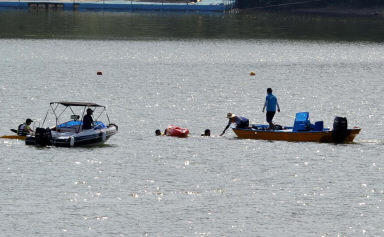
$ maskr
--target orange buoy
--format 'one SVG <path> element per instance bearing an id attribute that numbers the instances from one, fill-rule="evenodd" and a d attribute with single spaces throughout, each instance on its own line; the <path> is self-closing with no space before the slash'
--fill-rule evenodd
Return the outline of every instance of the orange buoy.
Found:
<path id="1" fill-rule="evenodd" d="M 98 70 L 97 75 L 102 75 L 102 73 L 103 72 L 99 71 Z"/>
<path id="2" fill-rule="evenodd" d="M 255 72 L 250 72 L 250 76 L 255 76 L 256 75 Z"/>

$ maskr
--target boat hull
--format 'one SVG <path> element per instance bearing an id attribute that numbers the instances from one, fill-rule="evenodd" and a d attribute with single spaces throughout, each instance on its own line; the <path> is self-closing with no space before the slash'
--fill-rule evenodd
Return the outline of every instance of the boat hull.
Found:
<path id="1" fill-rule="evenodd" d="M 233 128 L 233 130 L 238 137 L 239 138 L 247 139 L 270 140 L 282 141 L 303 142 L 327 142 L 329 143 L 336 142 L 333 135 L 333 131 L 310 131 L 296 132 L 280 130 L 267 130 L 243 129 Z M 354 138 L 358 135 L 361 129 L 359 128 L 354 128 L 352 129 L 348 129 L 344 138 L 342 142 L 353 142 Z"/>
<path id="2" fill-rule="evenodd" d="M 93 129 L 86 131 L 74 134 L 62 133 L 57 133 L 53 131 L 51 133 L 52 137 L 47 142 L 47 144 L 40 144 L 35 136 L 27 136 L 25 141 L 26 145 L 50 145 L 60 147 L 72 147 L 92 145 L 102 144 L 106 142 L 109 138 L 117 133 L 118 129 L 117 125 L 111 125 L 106 128 L 94 130 Z"/>

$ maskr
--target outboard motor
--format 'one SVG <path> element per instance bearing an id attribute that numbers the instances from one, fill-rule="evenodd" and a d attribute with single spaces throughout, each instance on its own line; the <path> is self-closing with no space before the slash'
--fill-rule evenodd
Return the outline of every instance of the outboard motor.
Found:
<path id="1" fill-rule="evenodd" d="M 347 136 L 347 130 L 348 126 L 347 122 L 347 118 L 343 117 L 335 117 L 333 125 L 333 131 L 332 135 L 333 137 L 333 141 L 337 143 L 341 143 L 344 142 L 344 141 Z"/>
<path id="2" fill-rule="evenodd" d="M 43 129 L 45 128 L 36 128 L 35 135 L 35 140 L 36 144 L 44 146 L 51 145 L 52 145 L 51 141 L 52 137 L 51 134 L 51 130 L 49 128 Z"/>

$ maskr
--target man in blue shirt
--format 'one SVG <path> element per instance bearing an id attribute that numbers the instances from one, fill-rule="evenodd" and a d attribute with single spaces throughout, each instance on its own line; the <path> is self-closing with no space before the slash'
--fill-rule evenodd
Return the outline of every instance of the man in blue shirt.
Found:
<path id="1" fill-rule="evenodd" d="M 228 124 L 227 125 L 224 130 L 220 136 L 224 135 L 225 131 L 228 129 L 231 124 L 232 123 L 236 123 L 236 128 L 248 128 L 249 126 L 249 120 L 247 118 L 240 116 L 236 116 L 235 114 L 229 113 L 228 112 L 227 117 L 229 120 Z"/>
<path id="2" fill-rule="evenodd" d="M 277 100 L 276 95 L 275 97 L 272 93 L 272 89 L 270 88 L 267 89 L 267 94 L 266 99 L 262 112 L 266 111 L 265 110 L 265 108 L 267 108 L 266 119 L 269 124 L 269 128 L 272 129 L 274 129 L 274 125 L 272 122 L 274 116 L 276 112 L 276 108 L 277 106 L 277 111 L 280 112 L 280 108 L 278 103 Z"/>

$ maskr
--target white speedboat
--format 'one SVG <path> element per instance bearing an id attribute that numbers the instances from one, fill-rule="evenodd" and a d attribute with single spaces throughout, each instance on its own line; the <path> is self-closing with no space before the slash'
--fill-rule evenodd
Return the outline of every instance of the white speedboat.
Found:
<path id="1" fill-rule="evenodd" d="M 35 134 L 26 136 L 25 143 L 28 145 L 39 145 L 46 146 L 48 145 L 70 147 L 97 144 L 101 144 L 107 141 L 112 136 L 118 132 L 118 126 L 114 124 L 110 123 L 109 117 L 106 111 L 106 107 L 104 106 L 93 103 L 75 102 L 51 102 L 46 116 L 41 126 L 36 128 Z M 91 129 L 83 129 L 83 118 L 87 109 L 92 109 L 97 116 L 94 116 L 94 121 Z M 44 128 L 44 124 L 51 113 L 55 119 L 56 126 Z M 61 118 L 70 112 L 70 120 L 65 122 L 60 122 Z M 105 115 L 108 121 L 108 125 L 98 120 L 104 115 Z M 79 112 L 83 115 L 78 115 L 77 112 Z"/>

